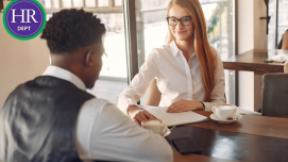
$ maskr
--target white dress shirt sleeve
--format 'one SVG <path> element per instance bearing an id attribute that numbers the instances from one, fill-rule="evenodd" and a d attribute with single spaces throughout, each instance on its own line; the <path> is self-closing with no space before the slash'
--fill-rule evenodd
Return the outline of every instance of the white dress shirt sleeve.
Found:
<path id="1" fill-rule="evenodd" d="M 127 110 L 128 106 L 132 104 L 136 104 L 139 100 L 144 94 L 151 81 L 154 79 L 158 71 L 157 67 L 154 61 L 156 58 L 157 60 L 156 55 L 157 51 L 155 50 L 151 52 L 151 53 L 145 61 L 144 63 L 139 70 L 138 74 L 135 75 L 135 76 L 129 85 L 120 95 L 118 101 L 118 106 L 123 113 L 127 115 Z"/>
<path id="2" fill-rule="evenodd" d="M 77 143 L 79 154 L 81 159 L 86 160 L 98 159 L 103 160 L 121 161 L 142 162 L 171 162 L 173 159 L 173 155 L 171 147 L 163 137 L 148 130 L 142 128 L 133 122 L 122 113 L 113 105 L 104 100 L 98 99 L 92 99 L 85 103 L 80 111 L 77 124 Z"/>
<path id="3" fill-rule="evenodd" d="M 205 106 L 205 111 L 211 111 L 213 106 L 224 104 L 226 103 L 225 92 L 225 86 L 224 71 L 223 64 L 221 59 L 217 54 L 216 50 L 214 49 L 211 50 L 214 51 L 214 52 L 216 56 L 216 61 L 215 78 L 215 85 L 211 93 L 211 102 L 203 102 Z"/>

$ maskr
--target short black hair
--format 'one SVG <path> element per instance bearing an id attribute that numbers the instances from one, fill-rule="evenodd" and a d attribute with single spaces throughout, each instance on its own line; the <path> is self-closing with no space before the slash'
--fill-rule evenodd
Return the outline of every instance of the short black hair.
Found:
<path id="1" fill-rule="evenodd" d="M 82 9 L 78 10 L 79 9 L 65 9 L 53 14 L 49 20 L 40 38 L 47 40 L 47 44 L 49 49 L 51 53 L 60 54 L 68 53 L 73 51 L 79 48 L 84 47 L 90 45 L 94 43 L 102 42 L 102 37 L 106 31 L 104 24 L 101 23 L 101 20 L 91 13 L 87 12 Z"/>

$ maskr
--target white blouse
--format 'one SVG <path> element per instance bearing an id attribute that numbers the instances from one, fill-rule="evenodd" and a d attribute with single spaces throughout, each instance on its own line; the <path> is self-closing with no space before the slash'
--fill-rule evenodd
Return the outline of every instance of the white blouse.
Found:
<path id="1" fill-rule="evenodd" d="M 151 52 L 146 60 L 139 70 L 139 72 L 133 79 L 128 87 L 121 93 L 119 97 L 118 106 L 122 111 L 126 113 L 127 109 L 130 104 L 137 104 L 137 102 L 140 98 L 145 92 L 151 81 L 156 78 L 157 82 L 157 86 L 161 94 L 161 99 L 159 105 L 160 106 L 168 107 L 174 102 L 182 99 L 204 101 L 205 95 L 205 91 L 202 82 L 201 74 L 200 69 L 200 65 L 195 52 L 187 62 L 182 52 L 176 45 L 173 41 L 170 45 L 165 45 L 160 48 L 156 48 Z M 218 55 L 215 52 L 217 60 L 216 62 L 215 77 L 215 86 L 211 94 L 211 102 L 203 102 L 205 106 L 205 111 L 211 111 L 212 106 L 220 104 L 225 104 L 226 100 L 225 101 L 224 89 L 225 85 L 224 78 L 224 71 L 222 62 Z"/>

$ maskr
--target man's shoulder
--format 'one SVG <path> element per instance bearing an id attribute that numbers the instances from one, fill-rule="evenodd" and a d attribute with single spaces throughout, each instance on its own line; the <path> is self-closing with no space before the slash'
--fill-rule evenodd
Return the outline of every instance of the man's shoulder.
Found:
<path id="1" fill-rule="evenodd" d="M 96 97 L 92 98 L 85 102 L 86 103 L 82 106 L 85 107 L 92 107 L 94 110 L 94 108 L 97 109 L 101 109 L 105 108 L 105 109 L 109 108 L 113 107 L 111 108 L 116 108 L 116 106 L 112 103 L 105 99 L 100 98 Z"/>
<path id="2" fill-rule="evenodd" d="M 112 118 L 116 117 L 118 118 L 123 115 L 121 111 L 112 103 L 104 99 L 94 97 L 94 98 L 91 99 L 85 102 L 81 108 L 80 112 L 80 116 L 93 116 L 97 118 Z"/>
<path id="3" fill-rule="evenodd" d="M 101 98 L 99 98 L 95 96 L 96 97 L 92 98 L 86 102 L 90 102 L 94 104 L 96 104 L 94 103 L 106 105 L 107 104 L 113 104 L 111 102 L 105 99 Z"/>
<path id="4" fill-rule="evenodd" d="M 3 108 L 7 106 L 9 100 L 12 100 L 18 96 L 18 91 L 22 90 L 26 85 L 28 83 L 32 81 L 33 80 L 29 80 L 29 81 L 24 82 L 20 84 L 19 84 L 16 86 L 15 87 L 9 94 L 5 100 L 3 107 Z"/>

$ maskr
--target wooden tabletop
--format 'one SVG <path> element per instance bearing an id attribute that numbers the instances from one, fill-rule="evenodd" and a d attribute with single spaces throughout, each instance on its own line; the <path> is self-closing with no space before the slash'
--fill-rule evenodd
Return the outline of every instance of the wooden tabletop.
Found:
<path id="1" fill-rule="evenodd" d="M 213 148 L 216 153 L 212 154 L 210 149 L 210 155 L 208 149 L 208 153 L 196 154 L 192 153 L 187 155 L 182 155 L 179 153 L 176 157 L 177 162 L 195 161 L 200 162 L 226 162 L 249 161 L 258 161 L 260 157 L 260 161 L 268 161 L 270 162 L 274 155 L 273 154 L 278 153 L 278 161 L 286 161 L 288 158 L 279 157 L 279 155 L 288 155 L 288 134 L 288 118 L 279 118 L 262 116 L 254 115 L 243 115 L 239 122 L 231 124 L 222 124 L 209 120 L 203 122 L 185 125 L 185 129 L 191 128 L 196 129 L 200 129 L 204 131 L 212 132 L 216 132 L 218 138 L 214 139 L 202 139 L 205 140 L 212 140 L 212 142 L 219 142 L 219 140 L 225 140 L 227 135 L 227 140 L 233 143 L 234 142 L 240 146 L 234 146 L 231 148 L 225 148 L 223 149 L 223 145 L 216 146 L 213 143 Z M 232 151 L 231 157 L 229 157 L 229 152 L 227 152 L 227 156 L 223 157 L 222 156 L 221 150 L 236 150 L 239 147 L 243 152 L 236 153 Z M 199 112 L 200 114 L 208 116 L 211 114 L 207 112 Z M 251 152 L 251 154 L 247 153 L 247 149 L 245 153 L 246 146 Z M 264 147 L 266 146 L 273 147 L 268 150 Z M 237 139 L 231 141 L 230 136 Z M 209 138 L 204 133 L 203 138 Z M 238 141 L 242 139 L 249 142 Z M 255 157 L 251 156 L 252 153 L 255 154 Z M 229 147 L 229 142 L 225 147 Z M 220 139 L 219 134 L 220 134 L 222 139 Z M 218 150 L 218 154 L 217 156 L 217 148 Z M 263 150 L 263 156 L 261 154 Z M 262 157 L 267 159 L 261 159 Z M 278 146 L 274 148 L 274 146 Z"/>
<path id="2" fill-rule="evenodd" d="M 268 54 L 267 51 L 263 50 L 251 50 L 246 52 L 245 52 L 236 56 L 231 57 L 224 59 L 223 58 L 223 63 L 224 69 L 242 71 L 252 71 L 259 74 L 275 72 L 283 72 L 283 64 L 281 63 L 267 63 Z M 277 53 L 271 53 L 270 51 L 269 55 L 272 55 Z"/>
<path id="3" fill-rule="evenodd" d="M 195 127 L 204 128 L 218 130 L 233 132 L 244 133 L 264 136 L 281 138 L 288 139 L 288 118 L 282 118 L 272 117 L 253 115 L 243 115 L 239 122 L 230 124 L 222 124 L 214 122 L 210 120 L 205 122 L 191 124 L 189 125 Z"/>

